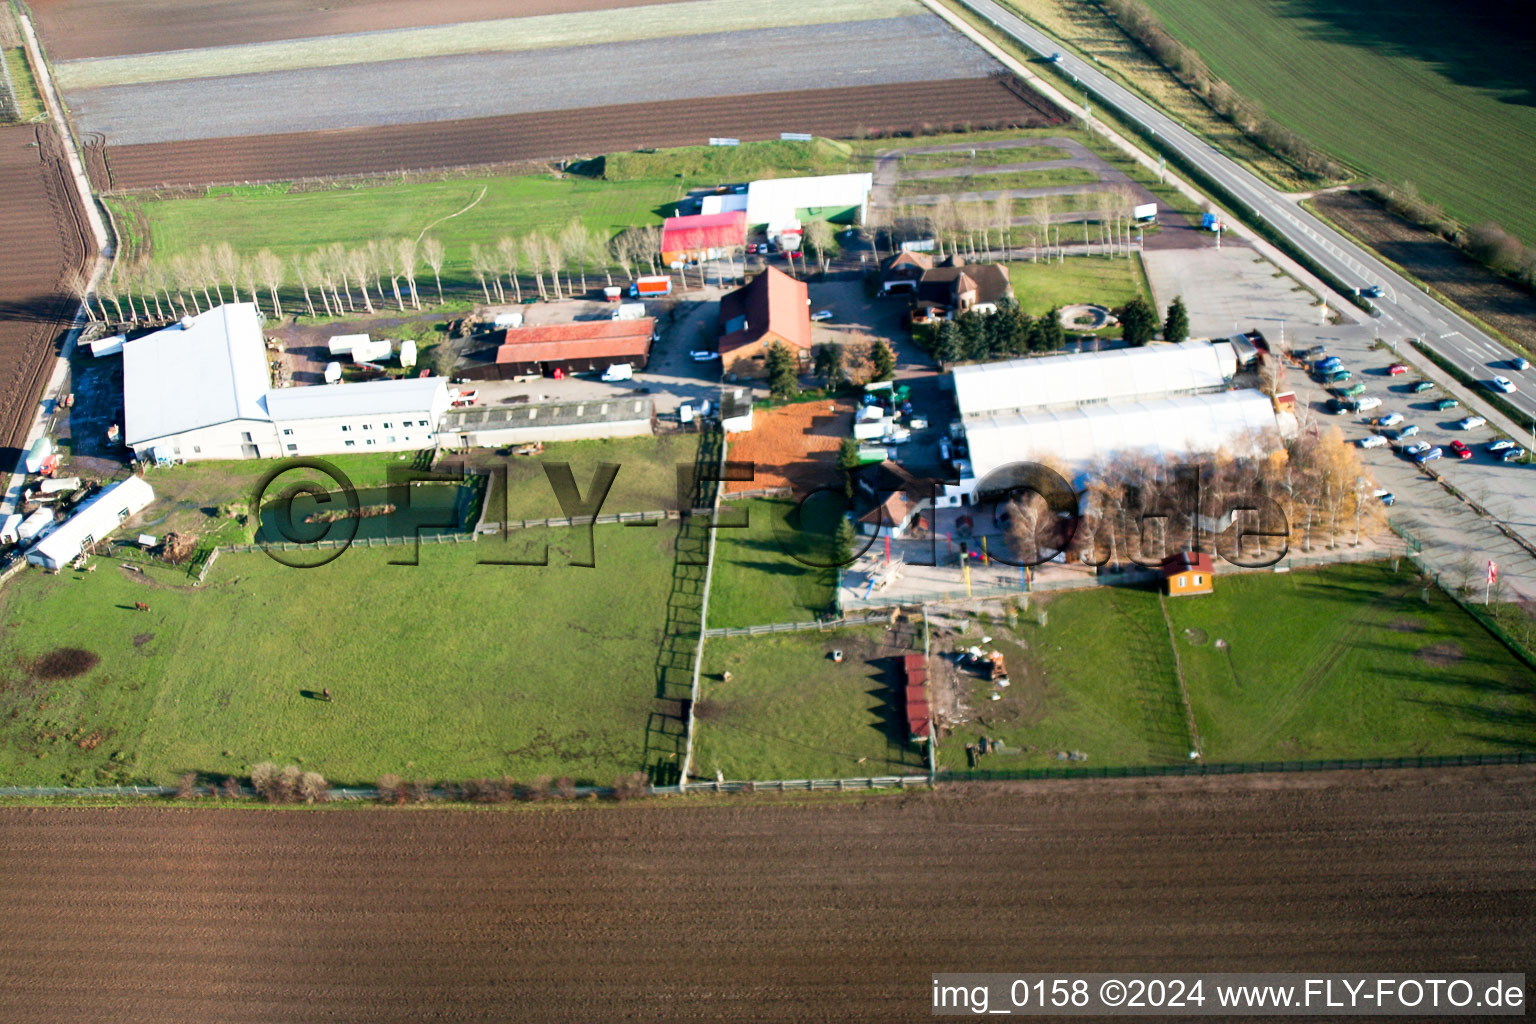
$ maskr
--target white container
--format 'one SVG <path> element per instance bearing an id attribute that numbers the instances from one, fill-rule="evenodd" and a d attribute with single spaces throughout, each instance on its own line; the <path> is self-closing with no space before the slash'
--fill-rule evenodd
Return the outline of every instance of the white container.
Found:
<path id="1" fill-rule="evenodd" d="M 39 486 L 40 493 L 49 494 L 72 491 L 80 487 L 80 479 L 76 477 L 66 477 L 66 478 L 44 479 Z"/>
<path id="2" fill-rule="evenodd" d="M 324 379 L 326 384 L 335 384 L 340 383 L 342 376 L 342 369 L 340 363 L 335 361 L 327 363 L 324 372 Z"/>
<path id="3" fill-rule="evenodd" d="M 55 515 L 51 509 L 42 508 L 28 516 L 20 525 L 17 530 L 18 542 L 27 543 L 37 538 L 47 529 L 52 526 L 55 520 Z"/>
<path id="4" fill-rule="evenodd" d="M 4 517 L 3 521 L 0 521 L 0 545 L 15 544 L 18 539 L 18 531 L 23 521 L 23 516 L 14 513 Z"/>
<path id="5" fill-rule="evenodd" d="M 417 361 L 417 347 L 415 341 L 407 339 L 401 342 L 399 354 L 399 362 L 402 367 L 408 369 L 413 368 Z"/>
<path id="6" fill-rule="evenodd" d="M 362 344 L 366 345 L 371 338 L 366 334 L 355 334 L 357 335 L 334 336 L 329 339 L 328 346 L 330 355 L 349 355 L 357 344 Z"/>
<path id="7" fill-rule="evenodd" d="M 643 319 L 646 314 L 646 308 L 643 302 L 621 303 L 614 311 L 611 316 L 611 320 L 623 321 Z"/>
<path id="8" fill-rule="evenodd" d="M 121 353 L 126 337 L 121 335 L 96 339 L 89 344 L 94 357 L 103 357 Z"/>
<path id="9" fill-rule="evenodd" d="M 25 461 L 25 469 L 28 474 L 35 474 L 41 472 L 44 463 L 53 451 L 53 444 L 48 438 L 44 437 L 36 440 L 29 449 Z"/>
<path id="10" fill-rule="evenodd" d="M 601 380 L 607 382 L 613 382 L 633 379 L 633 369 L 631 364 L 627 363 L 611 364 L 602 375 Z"/>

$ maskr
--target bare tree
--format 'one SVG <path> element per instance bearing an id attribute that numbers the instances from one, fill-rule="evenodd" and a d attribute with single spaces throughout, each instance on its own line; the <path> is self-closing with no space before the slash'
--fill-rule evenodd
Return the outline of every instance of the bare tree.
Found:
<path id="1" fill-rule="evenodd" d="M 218 291 L 217 268 L 211 247 L 205 244 L 199 247 L 193 260 L 194 277 L 199 281 L 208 309 L 212 309 L 216 305 L 207 290 L 208 282 L 212 281 L 219 298 L 219 303 L 223 302 L 222 292 Z"/>
<path id="2" fill-rule="evenodd" d="M 376 311 L 372 303 L 366 279 L 373 260 L 365 246 L 347 251 L 345 258 L 345 269 L 356 282 L 363 298 L 365 311 L 370 314 Z M 384 297 L 381 292 L 381 304 Z"/>
<path id="3" fill-rule="evenodd" d="M 559 237 L 559 244 L 567 260 L 574 265 L 580 277 L 582 293 L 587 292 L 586 271 L 586 263 L 590 247 L 585 226 L 579 220 L 573 219 L 562 231 Z M 568 287 L 570 283 L 568 274 Z"/>
<path id="4" fill-rule="evenodd" d="M 559 274 L 564 267 L 565 255 L 560 240 L 552 236 L 543 236 L 541 240 L 546 262 L 549 268 L 554 295 L 557 301 L 564 298 L 562 291 Z"/>
<path id="5" fill-rule="evenodd" d="M 521 240 L 522 251 L 533 274 L 540 298 L 547 300 L 549 296 L 543 274 L 545 263 L 545 250 L 542 233 L 532 232 Z"/>
<path id="6" fill-rule="evenodd" d="M 315 317 L 316 313 L 312 301 L 306 273 L 305 260 L 295 254 L 290 261 L 295 275 L 300 282 L 309 316 Z"/>
<path id="7" fill-rule="evenodd" d="M 403 270 L 399 258 L 399 249 L 397 245 L 390 245 L 391 250 L 388 254 L 389 260 L 388 268 L 393 292 L 399 312 L 404 310 L 404 304 L 399 286 L 399 279 Z M 381 292 L 381 305 L 384 300 Z"/>
<path id="8" fill-rule="evenodd" d="M 821 264 L 823 274 L 827 272 L 828 262 L 828 251 L 833 243 L 833 232 L 830 224 L 824 220 L 811 221 L 805 231 L 805 241 L 810 247 L 814 248 Z"/>
<path id="9" fill-rule="evenodd" d="M 434 236 L 426 236 L 421 242 L 421 254 L 423 259 L 433 272 L 440 306 L 444 301 L 440 275 L 446 256 L 444 244 Z"/>
<path id="10" fill-rule="evenodd" d="M 1052 217 L 1051 202 L 1048 197 L 1038 197 L 1030 201 L 1029 208 L 1029 215 L 1048 251 Z M 1039 262 L 1040 254 L 1038 244 L 1033 262 Z M 1046 255 L 1049 261 L 1049 251 Z"/>
<path id="11" fill-rule="evenodd" d="M 1002 248 L 1002 258 L 1006 263 L 1011 257 L 1011 234 L 1013 214 L 1013 199 L 1008 196 L 1002 196 L 994 200 L 992 206 L 992 217 L 999 234 L 1000 243 Z"/>
<path id="12" fill-rule="evenodd" d="M 276 317 L 283 317 L 278 291 L 284 282 L 284 262 L 268 249 L 263 248 L 256 254 L 254 262 L 261 279 L 267 287 Z"/>
<path id="13" fill-rule="evenodd" d="M 395 250 L 396 266 L 405 278 L 407 283 L 413 308 L 417 310 L 421 308 L 415 280 L 415 276 L 418 263 L 417 244 L 415 240 L 407 237 L 402 237 L 396 241 Z"/>
<path id="14" fill-rule="evenodd" d="M 611 239 L 609 245 L 610 251 L 630 282 L 634 280 L 632 264 L 635 258 L 635 254 L 633 246 L 632 229 L 626 229 L 621 231 Z"/>
<path id="15" fill-rule="evenodd" d="M 486 304 L 490 305 L 493 301 L 490 294 L 487 280 L 488 262 L 486 257 L 478 243 L 472 243 L 469 251 L 471 268 L 481 285 Z"/>
<path id="16" fill-rule="evenodd" d="M 213 251 L 213 259 L 217 278 L 230 284 L 233 302 L 239 302 L 238 287 L 238 281 L 240 269 L 240 260 L 238 255 L 228 243 L 222 242 L 216 245 Z"/>

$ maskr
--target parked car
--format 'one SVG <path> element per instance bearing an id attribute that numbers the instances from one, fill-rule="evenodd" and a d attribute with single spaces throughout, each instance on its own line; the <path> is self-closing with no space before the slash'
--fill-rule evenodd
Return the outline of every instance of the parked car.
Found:
<path id="1" fill-rule="evenodd" d="M 1457 408 L 1460 405 L 1457 399 L 1448 397 L 1440 400 L 1434 406 L 1437 410 L 1444 411 Z"/>
<path id="2" fill-rule="evenodd" d="M 1388 374 L 1394 376 L 1408 373 L 1408 366 L 1401 363 L 1394 363 L 1388 367 Z"/>
<path id="3" fill-rule="evenodd" d="M 1499 439 L 1488 443 L 1484 448 L 1490 453 L 1496 453 L 1518 447 L 1513 441 L 1508 439 Z"/>
<path id="4" fill-rule="evenodd" d="M 832 319 L 833 315 L 832 311 L 828 310 L 821 310 L 811 315 L 810 319 L 815 322 L 826 321 Z"/>
<path id="5" fill-rule="evenodd" d="M 1348 397 L 1355 397 L 1365 392 L 1367 385 L 1363 382 L 1357 382 L 1343 391 L 1343 394 Z"/>
<path id="6" fill-rule="evenodd" d="M 1452 440 L 1448 446 L 1452 453 L 1461 459 L 1470 459 L 1473 454 L 1472 450 L 1464 443 L 1459 440 Z"/>
<path id="7" fill-rule="evenodd" d="M 1417 424 L 1407 424 L 1396 431 L 1395 436 L 1399 439 L 1405 439 L 1417 435 L 1420 429 Z"/>
<path id="8" fill-rule="evenodd" d="M 1516 461 L 1524 457 L 1525 453 L 1523 449 L 1516 447 L 1503 450 L 1499 454 L 1500 461 L 1505 462 L 1511 462 Z"/>
<path id="9" fill-rule="evenodd" d="M 1373 496 L 1379 499 L 1385 505 L 1389 506 L 1395 504 L 1395 496 L 1390 490 L 1380 488 L 1373 491 Z"/>
<path id="10" fill-rule="evenodd" d="M 1336 415 L 1345 412 L 1349 405 L 1343 400 L 1335 397 L 1329 399 L 1324 407 L 1328 413 Z"/>
<path id="11" fill-rule="evenodd" d="M 1404 417 L 1399 413 L 1394 412 L 1382 417 L 1377 420 L 1377 425 L 1381 427 L 1392 427 L 1403 421 Z"/>
<path id="12" fill-rule="evenodd" d="M 1443 453 L 1442 449 L 1438 447 L 1431 447 L 1426 451 L 1417 456 L 1415 460 L 1418 464 L 1422 465 L 1428 462 L 1436 460 L 1442 457 Z"/>
<path id="13" fill-rule="evenodd" d="M 1345 369 L 1337 369 L 1327 374 L 1327 380 L 1331 383 L 1341 383 L 1349 381 L 1352 377 L 1352 372 Z"/>
<path id="14" fill-rule="evenodd" d="M 1367 412 L 1377 408 L 1382 404 L 1379 397 L 1366 395 L 1359 398 L 1356 403 L 1355 407 L 1355 411 L 1360 412 Z"/>
<path id="15" fill-rule="evenodd" d="M 1508 378 L 1501 375 L 1493 377 L 1489 385 L 1492 389 L 1501 393 L 1512 393 L 1517 390 L 1516 385 Z"/>
<path id="16" fill-rule="evenodd" d="M 1314 366 L 1314 370 L 1320 373 L 1328 373 L 1338 369 L 1342 366 L 1342 361 L 1336 356 L 1329 356 L 1318 361 Z"/>
<path id="17" fill-rule="evenodd" d="M 1463 430 L 1471 430 L 1486 424 L 1486 419 L 1480 416 L 1467 416 L 1456 423 L 1457 428 Z"/>
<path id="18" fill-rule="evenodd" d="M 708 350 L 697 350 L 690 352 L 690 358 L 696 362 L 708 362 L 720 359 L 720 352 Z"/>
<path id="19" fill-rule="evenodd" d="M 1380 447 L 1387 444 L 1387 440 L 1384 436 L 1372 434 L 1358 440 L 1358 446 L 1363 449 L 1368 449 Z"/>
<path id="20" fill-rule="evenodd" d="M 1432 446 L 1425 442 L 1416 442 L 1403 448 L 1404 453 L 1414 457 L 1428 451 Z"/>
<path id="21" fill-rule="evenodd" d="M 1410 391 L 1414 393 L 1422 393 L 1433 389 L 1436 385 L 1432 382 L 1427 380 L 1419 380 L 1411 386 Z"/>
<path id="22" fill-rule="evenodd" d="M 1530 361 L 1524 357 L 1516 357 L 1510 361 L 1512 368 L 1518 371 L 1524 371 L 1530 368 Z"/>

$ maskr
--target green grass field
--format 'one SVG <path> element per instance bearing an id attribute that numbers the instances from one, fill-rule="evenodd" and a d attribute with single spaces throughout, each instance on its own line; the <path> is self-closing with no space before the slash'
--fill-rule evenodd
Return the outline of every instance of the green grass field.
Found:
<path id="1" fill-rule="evenodd" d="M 567 462 L 583 498 L 587 498 L 596 468 L 605 463 L 620 466 L 599 514 L 664 510 L 677 508 L 678 466 L 692 467 L 697 454 L 698 434 L 675 434 L 658 437 L 647 436 L 547 443 L 541 455 L 530 457 L 500 457 L 489 451 L 470 451 L 467 464 L 480 468 L 505 466 L 505 475 L 492 474 L 486 513 L 490 521 L 509 521 L 565 517 L 542 464 L 556 462 Z"/>
<path id="2" fill-rule="evenodd" d="M 23 47 L 6 48 L 0 56 L 4 61 L 14 88 L 17 110 L 16 121 L 27 122 L 44 119 L 46 112 Z"/>
<path id="3" fill-rule="evenodd" d="M 964 638 L 966 646 L 989 634 L 1006 659 L 1011 684 L 1002 690 L 966 671 L 960 675 L 972 720 L 940 743 L 940 765 L 956 770 L 967 767 L 965 746 L 983 736 L 1004 741 L 1006 752 L 986 758 L 981 766 L 994 771 L 1055 765 L 1058 751 L 1087 753 L 1087 765 L 1171 764 L 1187 757 L 1187 732 L 1180 707 L 1174 665 L 1155 595 L 1138 591 L 1108 588 L 1055 595 L 1046 602 L 1047 626 L 1035 626 L 1028 611 L 1009 637 L 1000 622 L 977 622 Z"/>
<path id="4" fill-rule="evenodd" d="M 1282 122 L 1366 173 L 1397 183 L 1413 182 L 1426 198 L 1469 224 L 1494 219 L 1529 243 L 1536 243 L 1536 179 L 1528 172 L 1536 156 L 1536 47 L 1516 4 L 1428 2 L 1404 5 L 1375 0 L 1349 4 L 1303 5 L 1276 0 L 1237 4 L 1202 0 L 1148 0 L 1173 35 L 1199 50 L 1214 72 Z"/>
<path id="5" fill-rule="evenodd" d="M 854 157 L 849 144 L 821 138 L 808 141 L 773 141 L 749 142 L 730 147 L 696 146 L 609 154 L 601 159 L 601 174 L 608 181 L 626 181 L 673 178 L 722 183 L 737 183 L 784 174 L 840 174 L 864 167 L 868 160 Z"/>
<path id="6" fill-rule="evenodd" d="M 610 183 L 569 174 L 559 178 L 547 174 L 528 176 L 490 176 L 427 182 L 344 187 L 323 191 L 276 194 L 269 190 L 195 198 L 159 199 L 136 195 L 107 198 L 117 222 L 138 246 L 147 245 L 158 260 L 208 244 L 227 242 L 244 255 L 264 247 L 285 258 L 335 242 L 351 248 L 397 237 L 416 237 L 425 230 L 445 243 L 444 285 L 476 287 L 468 260 L 471 243 L 492 247 L 501 235 L 522 236 L 533 230 L 557 231 L 577 218 L 607 239 L 627 226 L 659 224 L 685 192 L 688 184 L 677 179 Z M 430 270 L 425 279 L 430 292 Z"/>
<path id="7" fill-rule="evenodd" d="M 573 568 L 553 549 L 548 567 L 477 565 L 503 553 L 495 540 L 457 546 L 422 546 L 419 566 L 390 565 L 405 549 L 350 550 L 318 570 L 289 569 L 260 554 L 224 556 L 200 590 L 147 583 L 103 558 L 90 575 L 22 573 L 0 595 L 0 778 L 12 785 L 172 780 L 187 771 L 241 774 L 260 761 L 299 762 L 335 783 L 367 781 L 387 772 L 443 779 L 509 774 L 526 780 L 547 775 L 606 782 L 641 765 L 671 571 L 675 529 L 598 528 L 595 568 Z M 82 648 L 100 660 L 81 675 L 55 679 L 45 656 L 59 648 Z M 329 704 L 304 695 L 329 687 L 335 699 Z M 150 613 L 134 611 L 136 600 L 150 604 Z"/>
<path id="8" fill-rule="evenodd" d="M 1536 749 L 1536 674 L 1435 587 L 1425 591 L 1407 570 L 1395 577 L 1378 565 L 1345 565 L 1319 572 L 1224 577 L 1213 596 L 1168 602 L 1207 759 L 1225 761 L 1431 755 Z"/>
<path id="9" fill-rule="evenodd" d="M 1008 264 L 1009 276 L 1021 307 L 1029 314 L 1039 316 L 1052 308 L 1092 302 L 1113 309 L 1139 294 L 1151 302 L 1151 294 L 1138 256 L 1131 259 L 1088 256 L 1071 256 L 1059 263 L 1016 262 Z"/>
<path id="10" fill-rule="evenodd" d="M 1043 143 L 1039 145 L 1012 148 L 1002 151 L 976 149 L 967 151 L 928 153 L 906 153 L 902 155 L 900 166 L 904 172 L 919 170 L 976 166 L 980 167 L 1019 162 L 1051 161 L 1068 158 L 1071 154 L 1063 148 Z"/>
<path id="11" fill-rule="evenodd" d="M 796 530 L 795 503 L 787 499 L 753 499 L 722 504 L 721 523 L 740 520 L 727 517 L 745 511 L 748 520 L 745 528 L 719 528 L 708 620 L 708 627 L 740 627 L 781 622 L 813 621 L 817 614 L 830 608 L 836 583 L 835 570 L 807 565 L 795 558 L 796 551 L 813 562 L 830 562 L 828 540 L 837 520 L 833 514 L 815 502 L 808 503 L 806 531 Z"/>
<path id="12" fill-rule="evenodd" d="M 922 750 L 906 740 L 903 711 L 898 705 L 900 672 L 897 658 L 913 650 L 904 637 L 876 627 L 787 636 L 717 640 L 707 643 L 695 739 L 694 767 L 698 775 L 736 779 L 826 778 L 918 773 L 927 770 Z M 844 662 L 834 664 L 829 655 L 833 648 L 844 650 Z"/>

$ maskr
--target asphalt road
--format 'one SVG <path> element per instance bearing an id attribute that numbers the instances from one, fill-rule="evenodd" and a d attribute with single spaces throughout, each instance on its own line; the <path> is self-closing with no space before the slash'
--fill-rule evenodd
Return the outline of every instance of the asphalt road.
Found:
<path id="1" fill-rule="evenodd" d="M 1298 248 L 1344 283 L 1355 287 L 1380 286 L 1384 295 L 1372 301 L 1381 313 L 1374 321 L 1377 335 L 1396 341 L 1410 337 L 1420 338 L 1460 369 L 1483 381 L 1499 373 L 1513 380 L 1520 391 L 1503 397 L 1526 415 L 1536 417 L 1536 369 L 1516 372 L 1510 364 L 1513 352 L 1422 292 L 1369 253 L 1302 209 L 1295 197 L 1272 188 L 1212 146 L 1054 40 L 989 0 L 962 0 L 969 7 L 1029 49 L 1045 57 L 1060 52 L 1059 68 L 1114 105 L 1119 112 L 1157 135 L 1188 162 L 1241 199 Z"/>

